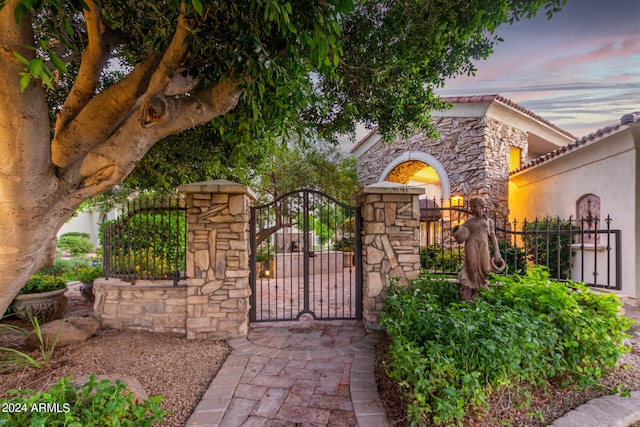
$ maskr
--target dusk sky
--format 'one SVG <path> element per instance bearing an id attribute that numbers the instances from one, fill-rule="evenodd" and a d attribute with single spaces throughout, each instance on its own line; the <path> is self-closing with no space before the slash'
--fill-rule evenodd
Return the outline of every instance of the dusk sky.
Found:
<path id="1" fill-rule="evenodd" d="M 494 48 L 494 52 L 486 61 L 478 61 L 476 77 L 461 76 L 448 81 L 444 89 L 437 91 L 442 96 L 498 94 L 513 101 L 579 137 L 603 127 L 618 123 L 622 115 L 640 110 L 640 0 L 568 0 L 563 10 L 548 20 L 542 10 L 533 20 L 524 20 L 498 28 L 497 33 L 505 40 Z"/>

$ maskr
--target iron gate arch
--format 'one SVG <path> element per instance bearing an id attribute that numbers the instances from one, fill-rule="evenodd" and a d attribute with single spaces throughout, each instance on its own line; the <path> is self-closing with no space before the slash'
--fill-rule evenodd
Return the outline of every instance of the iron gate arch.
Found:
<path id="1" fill-rule="evenodd" d="M 255 322 L 297 320 L 304 314 L 310 314 L 315 320 L 338 319 L 362 319 L 361 215 L 359 207 L 348 205 L 325 193 L 310 189 L 301 189 L 284 194 L 269 203 L 251 207 L 251 251 L 250 264 L 251 302 L 250 321 Z"/>

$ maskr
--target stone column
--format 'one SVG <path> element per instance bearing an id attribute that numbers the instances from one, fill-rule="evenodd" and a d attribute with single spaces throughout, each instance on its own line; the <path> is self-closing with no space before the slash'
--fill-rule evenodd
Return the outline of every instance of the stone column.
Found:
<path id="1" fill-rule="evenodd" d="M 390 182 L 383 182 L 363 187 L 356 196 L 356 203 L 361 206 L 363 225 L 362 251 L 363 281 L 363 319 L 368 329 L 376 329 L 387 296 L 391 277 L 398 277 L 400 284 L 406 285 L 408 281 L 417 279 L 421 269 L 419 250 L 420 237 L 419 222 L 420 217 L 419 194 L 424 194 L 424 189 Z"/>
<path id="2" fill-rule="evenodd" d="M 187 310 L 186 329 L 188 338 L 205 338 L 224 339 L 233 337 L 244 336 L 248 333 L 250 285 L 249 281 L 250 223 L 250 208 L 256 197 L 247 186 L 224 180 L 211 181 L 182 185 L 178 189 L 187 195 L 188 248 L 187 253 Z"/>

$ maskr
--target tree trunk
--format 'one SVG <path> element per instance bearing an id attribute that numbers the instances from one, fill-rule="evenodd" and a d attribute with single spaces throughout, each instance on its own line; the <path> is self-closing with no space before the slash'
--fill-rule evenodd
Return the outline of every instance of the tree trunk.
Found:
<path id="1" fill-rule="evenodd" d="M 154 53 L 119 82 L 96 95 L 95 89 L 108 52 L 101 34 L 99 3 L 88 0 L 90 8 L 85 10 L 85 21 L 92 24 L 87 47 L 82 56 L 82 77 L 76 80 L 69 96 L 58 113 L 53 136 L 42 82 L 33 78 L 24 92 L 20 91 L 20 74 L 25 66 L 15 57 L 14 51 L 30 61 L 36 53 L 24 46 L 34 46 L 31 19 L 26 15 L 18 25 L 13 12 L 20 0 L 8 0 L 0 12 L 0 152 L 0 314 L 4 313 L 13 299 L 35 271 L 54 262 L 57 233 L 81 202 L 123 181 L 152 145 L 165 136 L 202 124 L 235 108 L 241 93 L 238 82 L 227 80 L 196 90 L 193 85 L 187 86 L 190 97 L 176 97 L 176 84 L 171 85 L 187 53 L 185 40 L 189 33 L 184 10 L 178 22 L 172 42 L 163 53 Z"/>

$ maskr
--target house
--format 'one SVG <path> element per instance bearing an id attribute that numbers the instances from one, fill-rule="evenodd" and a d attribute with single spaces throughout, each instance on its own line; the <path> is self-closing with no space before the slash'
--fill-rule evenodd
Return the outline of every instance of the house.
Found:
<path id="1" fill-rule="evenodd" d="M 603 234 L 581 248 L 575 245 L 576 262 L 598 262 L 602 265 L 607 262 L 607 251 L 620 250 L 621 276 L 617 285 L 621 288 L 621 294 L 636 298 L 640 297 L 640 248 L 638 244 L 640 240 L 640 199 L 639 195 L 640 181 L 638 174 L 640 167 L 640 111 L 622 116 L 619 123 L 598 130 L 571 143 L 528 162 L 511 172 L 509 182 L 509 204 L 512 217 L 530 218 L 553 215 L 562 218 L 593 218 L 592 223 L 584 226 L 593 229 L 620 229 L 620 242 L 605 239 Z M 599 283 L 607 279 L 598 276 Z M 581 251 L 585 252 L 583 261 Z"/>
<path id="2" fill-rule="evenodd" d="M 507 217 L 509 212 L 508 195 L 509 171 L 517 168 L 529 161 L 574 141 L 574 136 L 520 106 L 498 95 L 443 98 L 454 105 L 450 110 L 432 112 L 433 124 L 440 136 L 434 140 L 421 131 L 407 139 L 398 138 L 387 144 L 375 129 L 355 145 L 351 151 L 357 157 L 358 179 L 364 185 L 384 181 L 423 186 L 429 199 L 447 200 L 454 196 L 482 195 L 489 204 L 490 211 L 499 213 L 501 217 Z"/>
<path id="3" fill-rule="evenodd" d="M 582 226 L 601 230 L 606 226 L 620 230 L 620 242 L 606 242 L 594 232 L 572 247 L 574 271 L 588 264 L 610 262 L 611 247 L 618 244 L 621 276 L 614 278 L 620 293 L 633 297 L 640 296 L 640 255 L 636 250 L 636 242 L 640 241 L 640 225 L 636 214 L 640 203 L 638 199 L 638 146 L 640 139 L 640 113 L 625 115 L 619 123 L 579 139 L 517 104 L 498 95 L 443 98 L 454 105 L 450 110 L 433 112 L 433 123 L 440 136 L 432 139 L 422 131 L 406 139 L 399 138 L 385 143 L 375 129 L 356 144 L 351 151 L 357 158 L 359 180 L 364 185 L 385 181 L 389 181 L 424 187 L 427 198 L 446 205 L 457 199 L 467 201 L 469 197 L 482 196 L 488 203 L 488 209 L 502 219 L 511 221 L 556 215 L 562 219 L 589 218 Z M 585 241 L 593 237 L 592 246 Z"/>
<path id="4" fill-rule="evenodd" d="M 91 242 L 96 246 L 100 246 L 99 235 L 100 224 L 109 220 L 116 218 L 117 214 L 115 210 L 105 213 L 98 210 L 86 210 L 79 212 L 65 223 L 57 233 L 58 238 L 66 233 L 73 232 L 79 232 L 88 234 Z"/>

